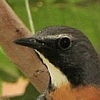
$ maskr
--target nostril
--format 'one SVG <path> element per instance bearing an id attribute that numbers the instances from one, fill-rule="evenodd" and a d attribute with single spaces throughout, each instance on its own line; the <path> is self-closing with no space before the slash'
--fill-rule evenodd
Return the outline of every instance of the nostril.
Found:
<path id="1" fill-rule="evenodd" d="M 29 39 L 30 42 L 36 42 L 36 39 Z"/>

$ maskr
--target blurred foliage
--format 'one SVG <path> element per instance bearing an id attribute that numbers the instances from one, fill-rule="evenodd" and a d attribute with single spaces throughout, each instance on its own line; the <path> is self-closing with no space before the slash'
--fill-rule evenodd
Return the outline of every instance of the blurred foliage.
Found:
<path id="1" fill-rule="evenodd" d="M 10 100 L 36 100 L 36 98 L 37 98 L 39 94 L 37 92 L 34 88 L 32 84 L 29 84 L 26 90 L 26 93 L 22 96 L 10 98 Z"/>
<path id="2" fill-rule="evenodd" d="M 0 80 L 5 81 L 16 82 L 20 75 L 20 71 L 17 69 L 17 65 L 16 67 L 11 61 L 10 62 L 8 58 L 1 48 L 0 49 L 1 53 L 0 51 Z"/>
<path id="3" fill-rule="evenodd" d="M 78 29 L 84 32 L 89 38 L 98 52 L 99 54 L 100 52 L 100 0 L 29 0 L 31 10 L 35 28 L 36 31 L 38 31 L 44 28 L 44 27 L 58 25 L 70 26 Z M 3 80 L 13 82 L 17 80 L 20 75 L 20 70 L 19 72 L 15 65 L 11 63 L 11 62 L 1 49 L 0 50 L 0 87 L 2 86 L 1 84 Z M 25 0 L 7 0 L 8 2 L 17 14 L 25 24 L 29 27 L 29 23 L 25 6 Z M 25 95 L 21 97 L 11 98 L 11 100 L 35 100 L 38 94 L 37 94 L 36 90 L 34 90 L 33 86 L 28 85 Z"/>

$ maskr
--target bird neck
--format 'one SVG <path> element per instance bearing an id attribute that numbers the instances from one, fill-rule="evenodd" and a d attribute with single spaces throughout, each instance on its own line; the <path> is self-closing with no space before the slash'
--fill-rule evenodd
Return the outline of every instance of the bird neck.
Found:
<path id="1" fill-rule="evenodd" d="M 67 84 L 68 82 L 68 80 L 66 76 L 56 67 L 51 63 L 50 64 L 49 60 L 44 57 L 40 52 L 36 51 L 41 59 L 42 59 L 43 64 L 45 64 L 45 65 L 48 69 L 50 74 L 51 80 L 51 84 L 50 82 L 51 86 L 50 84 L 51 88 L 55 88 L 54 89 L 58 87 L 62 86 L 62 84 Z"/>
<path id="2" fill-rule="evenodd" d="M 81 58 L 78 54 L 77 56 L 79 56 L 79 58 L 78 60 L 74 58 L 77 57 L 75 56 L 71 57 L 73 58 L 69 57 L 71 58 L 67 60 L 70 60 L 67 62 L 71 61 L 70 62 L 68 65 L 66 62 L 62 64 L 60 65 L 61 71 L 67 76 L 69 81 L 74 85 L 72 86 L 86 85 L 90 84 L 94 85 L 95 84 L 100 86 L 100 62 L 96 53 L 95 53 L 92 55 L 91 55 L 94 50 L 89 53 L 86 52 L 86 54 L 84 53 L 81 54 Z M 66 59 L 61 60 L 64 61 L 64 60 L 67 61 Z M 62 67 L 61 65 L 63 65 Z"/>

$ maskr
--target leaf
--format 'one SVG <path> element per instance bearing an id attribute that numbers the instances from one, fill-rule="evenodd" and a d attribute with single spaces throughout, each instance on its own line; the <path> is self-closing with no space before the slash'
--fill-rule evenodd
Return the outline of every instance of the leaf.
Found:
<path id="1" fill-rule="evenodd" d="M 36 98 L 37 98 L 39 94 L 33 86 L 32 84 L 29 84 L 24 95 L 22 96 L 21 96 L 10 98 L 10 100 L 36 100 Z"/>
<path id="2" fill-rule="evenodd" d="M 13 82 L 17 81 L 17 80 L 20 76 L 20 71 L 18 69 L 8 58 L 1 48 L 0 49 L 0 79 L 6 81 Z"/>

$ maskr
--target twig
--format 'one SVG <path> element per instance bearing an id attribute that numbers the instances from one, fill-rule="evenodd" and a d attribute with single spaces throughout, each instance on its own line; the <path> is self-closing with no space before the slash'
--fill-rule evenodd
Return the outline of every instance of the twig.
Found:
<path id="1" fill-rule="evenodd" d="M 35 34 L 35 30 L 32 17 L 29 4 L 29 0 L 25 0 L 25 2 L 27 13 L 29 21 L 30 27 L 32 34 Z"/>

